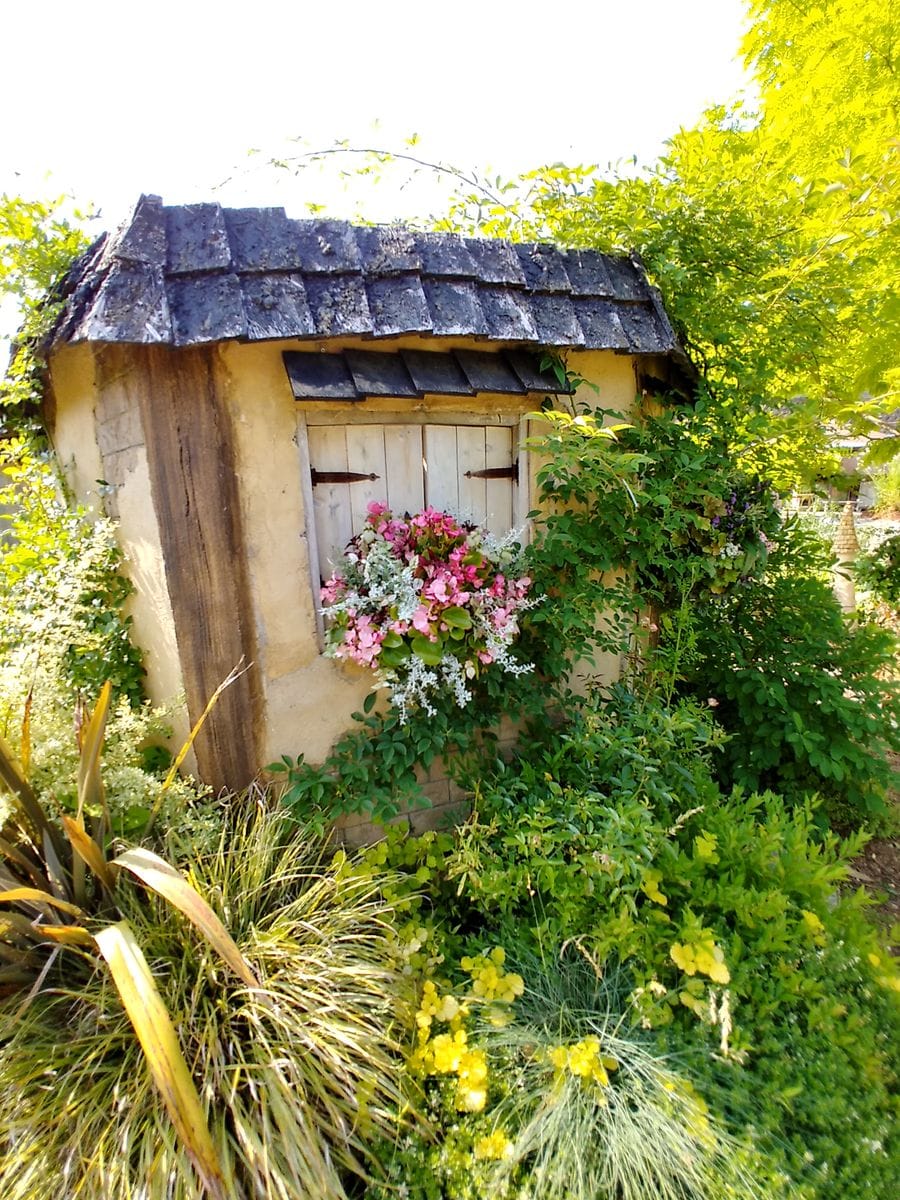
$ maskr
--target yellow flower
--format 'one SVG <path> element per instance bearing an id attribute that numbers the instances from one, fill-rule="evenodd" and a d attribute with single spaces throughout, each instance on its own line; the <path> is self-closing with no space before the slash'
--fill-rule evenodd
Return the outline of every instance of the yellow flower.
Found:
<path id="1" fill-rule="evenodd" d="M 562 1088 L 566 1071 L 580 1079 L 586 1084 L 590 1082 L 598 1084 L 603 1088 L 609 1086 L 609 1072 L 618 1069 L 618 1060 L 602 1053 L 600 1039 L 595 1035 L 590 1035 L 577 1043 L 552 1047 L 546 1054 L 546 1058 L 554 1067 L 554 1090 L 558 1092 Z"/>
<path id="2" fill-rule="evenodd" d="M 512 1149 L 512 1142 L 501 1130 L 497 1130 L 488 1136 L 479 1138 L 474 1144 L 474 1155 L 476 1159 L 501 1160 L 511 1157 Z"/>
<path id="3" fill-rule="evenodd" d="M 440 1007 L 435 1015 L 440 1021 L 450 1022 L 459 1014 L 460 1006 L 458 1002 L 453 996 L 448 994 L 442 1000 Z"/>
<path id="4" fill-rule="evenodd" d="M 459 1060 L 457 1070 L 461 1083 L 473 1085 L 481 1085 L 487 1080 L 487 1060 L 483 1051 L 476 1049 L 464 1051 Z"/>
<path id="5" fill-rule="evenodd" d="M 482 955 L 475 958 L 465 957 L 461 960 L 461 965 L 472 977 L 472 992 L 475 997 L 490 1001 L 497 1000 L 506 1003 L 511 1003 L 524 992 L 524 982 L 520 976 L 514 973 L 505 973 L 502 968 L 505 961 L 505 950 L 501 947 L 494 947 L 487 956 Z"/>
<path id="6" fill-rule="evenodd" d="M 467 1036 L 464 1030 L 460 1030 L 452 1035 L 448 1034 L 441 1034 L 432 1039 L 429 1048 L 429 1054 L 432 1067 L 434 1073 L 443 1074 L 453 1073 L 459 1070 L 461 1059 L 466 1050 Z"/>
<path id="7" fill-rule="evenodd" d="M 486 1089 L 472 1089 L 460 1087 L 458 1091 L 457 1100 L 457 1110 L 474 1113 L 484 1109 L 486 1101 Z"/>

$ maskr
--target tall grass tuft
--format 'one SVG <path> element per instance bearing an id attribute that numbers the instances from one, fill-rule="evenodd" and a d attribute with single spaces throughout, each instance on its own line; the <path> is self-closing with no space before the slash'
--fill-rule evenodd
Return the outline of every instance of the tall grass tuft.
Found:
<path id="1" fill-rule="evenodd" d="M 404 982 L 390 963 L 390 907 L 371 880 L 330 868 L 325 846 L 272 810 L 260 792 L 232 804 L 216 850 L 190 862 L 190 845 L 169 846 L 169 855 L 221 918 L 262 987 L 250 988 L 234 977 L 212 946 L 157 894 L 117 884 L 115 900 L 150 964 L 199 1094 L 229 1196 L 237 1200 L 295 1200 L 299 1196 L 342 1200 L 347 1180 L 376 1171 L 366 1147 L 375 1138 L 393 1138 L 406 1103 L 400 1084 L 402 1058 L 393 1030 Z M 116 987 L 105 970 L 95 969 L 75 986 L 42 990 L 23 1008 L 20 995 L 0 1002 L 0 1104 L 5 1115 L 0 1143 L 0 1194 L 7 1200 L 196 1200 L 205 1192 L 155 1086 Z"/>
<path id="2" fill-rule="evenodd" d="M 526 1178 L 528 1194 L 540 1200 L 757 1200 L 770 1193 L 760 1184 L 751 1153 L 723 1130 L 693 1086 L 625 1020 L 621 1003 L 624 990 L 613 977 L 602 977 L 571 948 L 556 962 L 517 962 L 528 983 L 511 1022 L 501 1029 L 485 1028 L 482 1041 L 506 1064 L 506 1096 L 493 1111 L 495 1130 L 511 1139 L 496 1169 L 494 1184 L 501 1195 L 515 1178 Z"/>

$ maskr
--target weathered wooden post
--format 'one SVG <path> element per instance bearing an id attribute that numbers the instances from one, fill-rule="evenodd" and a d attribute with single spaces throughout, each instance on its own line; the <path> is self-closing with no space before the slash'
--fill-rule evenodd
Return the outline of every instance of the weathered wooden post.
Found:
<path id="1" fill-rule="evenodd" d="M 860 548 L 855 528 L 852 502 L 847 502 L 844 507 L 833 543 L 833 549 L 836 561 L 833 570 L 833 590 L 844 612 L 852 612 L 856 608 L 855 585 L 853 571 Z"/>

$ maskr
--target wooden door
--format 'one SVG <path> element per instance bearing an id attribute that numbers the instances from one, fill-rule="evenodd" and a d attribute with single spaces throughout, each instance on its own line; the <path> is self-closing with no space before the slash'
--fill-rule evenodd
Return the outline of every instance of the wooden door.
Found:
<path id="1" fill-rule="evenodd" d="M 451 512 L 461 518 L 487 527 L 494 535 L 503 536 L 514 524 L 516 473 L 514 458 L 514 429 L 508 426 L 392 424 L 310 425 L 308 435 L 319 571 L 323 579 L 331 574 L 332 566 L 351 537 L 362 529 L 370 501 L 385 502 L 395 514 L 414 513 L 427 506 Z"/>

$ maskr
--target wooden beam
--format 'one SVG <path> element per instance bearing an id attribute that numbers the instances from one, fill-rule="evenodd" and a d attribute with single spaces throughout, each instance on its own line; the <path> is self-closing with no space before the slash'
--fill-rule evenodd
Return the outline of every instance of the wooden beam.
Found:
<path id="1" fill-rule="evenodd" d="M 207 346 L 180 350 L 152 347 L 108 348 L 102 356 L 104 372 L 123 382 L 139 407 L 145 439 L 152 494 L 162 548 L 189 715 L 193 725 L 216 688 L 241 660 L 251 669 L 222 694 L 194 744 L 201 779 L 215 789 L 239 790 L 247 785 L 261 768 L 262 706 L 252 605 L 240 516 L 240 501 L 228 414 L 217 392 L 215 351 Z"/>

